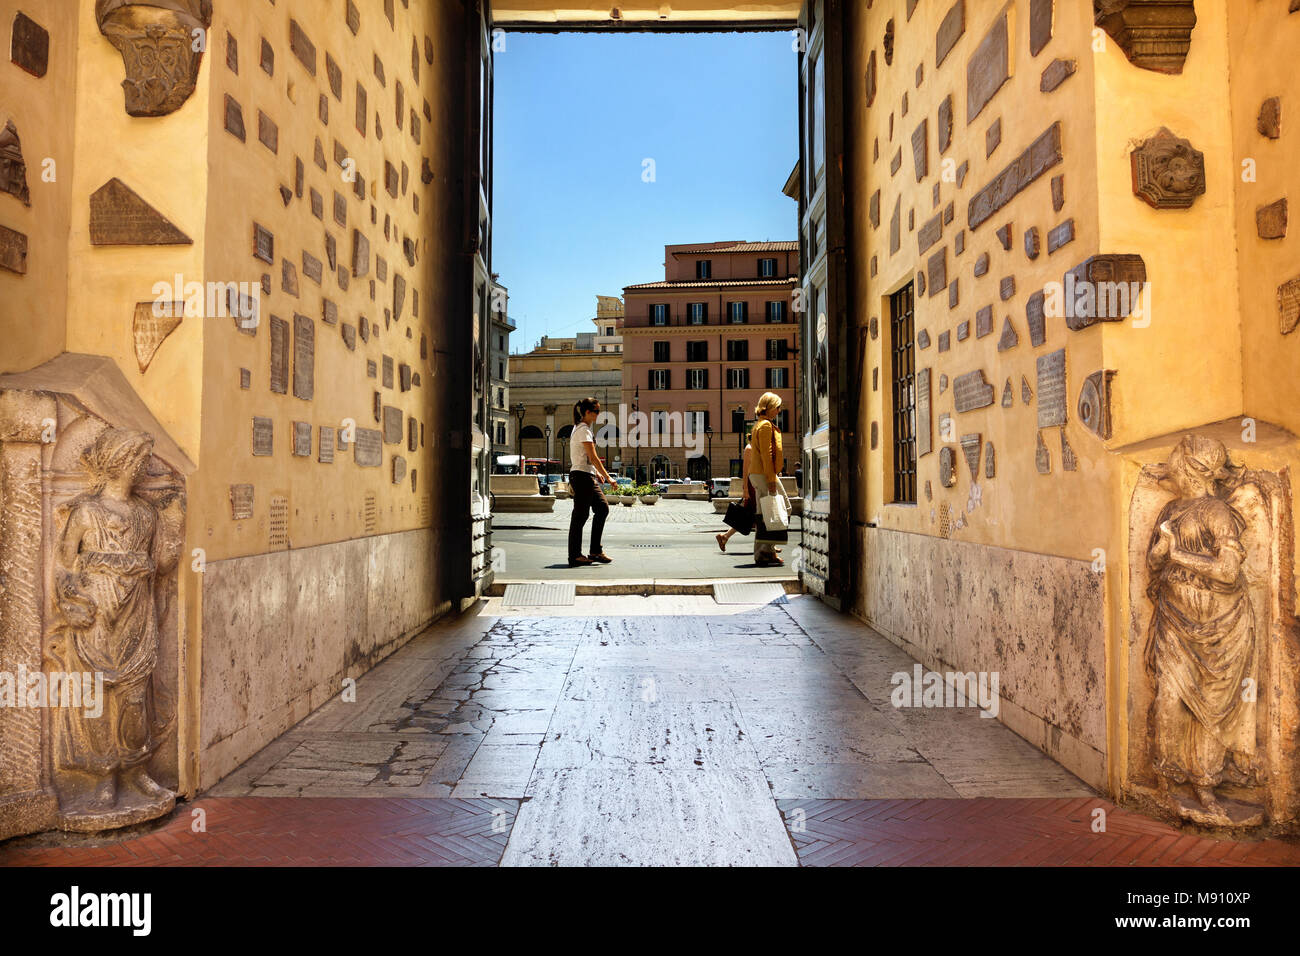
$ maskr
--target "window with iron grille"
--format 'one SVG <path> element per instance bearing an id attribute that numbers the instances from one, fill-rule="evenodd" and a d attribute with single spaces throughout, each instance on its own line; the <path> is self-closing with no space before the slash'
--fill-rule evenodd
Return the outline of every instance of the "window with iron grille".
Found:
<path id="1" fill-rule="evenodd" d="M 694 325 L 702 325 L 707 323 L 707 303 L 701 302 L 689 303 L 687 307 L 687 313 L 688 323 Z"/>
<path id="2" fill-rule="evenodd" d="M 749 370 L 746 368 L 732 368 L 727 370 L 728 378 L 728 388 L 736 390 L 745 389 L 749 388 Z"/>
<path id="3" fill-rule="evenodd" d="M 689 362 L 701 362 L 708 361 L 708 341 L 688 341 L 686 344 L 686 360 Z"/>
<path id="4" fill-rule="evenodd" d="M 747 303 L 743 302 L 730 302 L 728 305 L 728 316 L 730 324 L 745 324 L 747 321 Z"/>
<path id="5" fill-rule="evenodd" d="M 669 322 L 669 306 L 666 304 L 654 304 L 650 306 L 650 317 L 652 325 L 661 326 L 666 326 Z"/>
<path id="6" fill-rule="evenodd" d="M 727 361 L 748 361 L 748 340 L 727 340 Z"/>
<path id="7" fill-rule="evenodd" d="M 759 261 L 759 276 L 762 278 L 774 278 L 777 274 L 777 258 L 761 258 Z"/>
<path id="8" fill-rule="evenodd" d="M 708 370 L 697 368 L 695 369 L 688 369 L 686 375 L 686 388 L 696 390 L 708 388 Z"/>
<path id="9" fill-rule="evenodd" d="M 787 379 L 788 375 L 788 370 L 784 367 L 766 368 L 766 387 L 770 389 L 776 388 L 781 389 L 788 387 Z"/>
<path id="10" fill-rule="evenodd" d="M 711 279 L 711 260 L 702 259 L 696 261 L 696 279 Z"/>
<path id="11" fill-rule="evenodd" d="M 917 480 L 916 437 L 916 396 L 914 340 L 914 286 L 910 283 L 890 297 L 891 353 L 894 488 L 893 500 L 898 503 L 916 503 Z"/>
<path id="12" fill-rule="evenodd" d="M 670 370 L 664 369 L 651 369 L 649 372 L 649 380 L 648 385 L 651 390 L 665 390 L 670 388 Z"/>
<path id="13" fill-rule="evenodd" d="M 657 363 L 665 363 L 671 361 L 670 356 L 670 341 L 655 341 L 653 344 L 653 360 Z"/>
<path id="14" fill-rule="evenodd" d="M 766 343 L 766 352 L 768 361 L 785 361 L 788 357 L 788 341 L 784 339 L 769 339 Z"/>
<path id="15" fill-rule="evenodd" d="M 783 301 L 768 301 L 766 304 L 766 318 L 769 323 L 782 323 L 786 321 L 786 303 Z"/>

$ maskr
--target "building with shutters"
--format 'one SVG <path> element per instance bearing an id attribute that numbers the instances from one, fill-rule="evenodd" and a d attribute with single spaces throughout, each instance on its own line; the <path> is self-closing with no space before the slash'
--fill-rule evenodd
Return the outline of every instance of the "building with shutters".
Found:
<path id="1" fill-rule="evenodd" d="M 755 403 L 765 390 L 782 395 L 783 408 L 779 418 L 785 457 L 782 473 L 792 474 L 800 455 L 797 431 L 798 320 L 792 299 L 799 271 L 798 242 L 719 242 L 666 245 L 664 280 L 625 286 L 623 333 L 623 400 L 628 410 L 648 415 L 646 441 L 625 451 L 634 470 L 641 469 L 648 478 L 667 477 L 701 479 L 739 475 L 746 428 L 753 423 Z"/>

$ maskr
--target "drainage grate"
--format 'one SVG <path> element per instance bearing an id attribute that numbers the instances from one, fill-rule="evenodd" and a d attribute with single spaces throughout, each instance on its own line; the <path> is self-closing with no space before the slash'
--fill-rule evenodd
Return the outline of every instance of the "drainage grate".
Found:
<path id="1" fill-rule="evenodd" d="M 537 582 L 531 583 L 506 585 L 502 603 L 504 607 L 566 606 L 575 604 L 575 584 L 571 582 Z"/>
<path id="2" fill-rule="evenodd" d="M 715 601 L 720 604 L 754 604 L 787 603 L 784 587 L 780 583 L 770 582 L 733 582 L 714 584 L 714 593 Z"/>
<path id="3" fill-rule="evenodd" d="M 663 544 L 643 543 L 632 543 L 629 547 L 638 549 L 649 548 L 663 548 L 667 546 Z"/>

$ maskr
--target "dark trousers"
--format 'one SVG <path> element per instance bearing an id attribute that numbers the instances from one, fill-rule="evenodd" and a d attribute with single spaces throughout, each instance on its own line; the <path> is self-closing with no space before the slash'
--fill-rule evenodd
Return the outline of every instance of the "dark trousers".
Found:
<path id="1" fill-rule="evenodd" d="M 603 493 L 594 476 L 587 471 L 572 471 L 569 476 L 574 505 L 570 524 L 568 545 L 569 561 L 583 556 L 582 547 L 583 530 L 589 515 L 592 515 L 591 554 L 602 554 L 601 538 L 609 507 Z"/>

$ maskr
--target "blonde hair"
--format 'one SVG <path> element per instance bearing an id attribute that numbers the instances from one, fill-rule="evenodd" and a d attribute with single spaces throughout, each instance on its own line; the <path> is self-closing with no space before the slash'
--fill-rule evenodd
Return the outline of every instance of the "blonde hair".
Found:
<path id="1" fill-rule="evenodd" d="M 770 391 L 764 393 L 759 399 L 755 409 L 755 417 L 761 417 L 769 408 L 778 407 L 782 404 L 782 400 L 780 396 Z"/>

